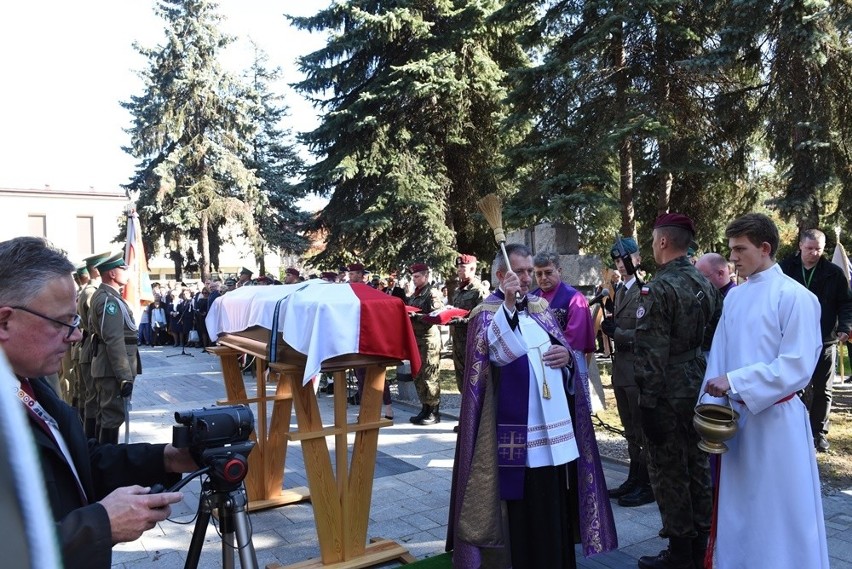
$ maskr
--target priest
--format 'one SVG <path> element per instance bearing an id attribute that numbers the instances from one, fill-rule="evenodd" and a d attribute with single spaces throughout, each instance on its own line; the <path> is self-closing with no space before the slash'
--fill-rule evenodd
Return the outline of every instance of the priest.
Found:
<path id="1" fill-rule="evenodd" d="M 590 415 L 590 404 L 586 390 L 585 363 L 581 352 L 572 352 L 545 300 L 528 294 L 533 274 L 532 252 L 521 243 L 506 246 L 507 258 L 501 255 L 494 261 L 499 288 L 472 312 L 468 338 L 459 437 L 454 464 L 447 549 L 453 551 L 453 567 L 460 569 L 523 567 L 574 568 L 576 564 L 574 543 L 582 542 L 585 556 L 617 548 L 615 529 Z"/>

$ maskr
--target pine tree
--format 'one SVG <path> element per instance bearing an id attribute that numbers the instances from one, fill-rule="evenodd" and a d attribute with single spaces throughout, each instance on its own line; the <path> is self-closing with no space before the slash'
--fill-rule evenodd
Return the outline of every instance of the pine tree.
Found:
<path id="1" fill-rule="evenodd" d="M 232 39 L 220 33 L 217 26 L 221 19 L 214 2 L 206 0 L 160 0 L 154 11 L 166 21 L 166 40 L 164 45 L 153 48 L 134 46 L 148 61 L 148 67 L 141 74 L 144 81 L 144 92 L 122 104 L 134 117 L 132 126 L 127 130 L 132 142 L 124 150 L 139 160 L 135 175 L 125 187 L 129 192 L 139 192 L 137 207 L 142 225 L 148 236 L 162 235 L 173 248 L 172 257 L 177 258 L 184 239 L 197 239 L 201 280 L 208 280 L 210 271 L 210 232 L 224 221 L 238 220 L 257 253 L 262 249 L 252 218 L 252 209 L 258 201 L 260 181 L 241 159 L 249 153 L 247 142 L 255 136 L 255 128 L 249 115 L 250 108 L 244 97 L 246 90 L 233 76 L 222 69 L 217 58 Z M 182 268 L 176 260 L 176 273 L 180 274 Z"/>
<path id="2" fill-rule="evenodd" d="M 282 96 L 271 91 L 271 84 L 281 79 L 281 68 L 267 69 L 268 56 L 255 46 L 253 63 L 245 82 L 251 87 L 251 97 L 256 107 L 252 114 L 256 124 L 257 136 L 253 139 L 246 165 L 254 171 L 261 182 L 258 202 L 253 209 L 254 222 L 266 248 L 300 254 L 306 250 L 308 244 L 303 232 L 310 219 L 310 215 L 297 207 L 297 202 L 306 196 L 304 186 L 298 184 L 296 179 L 304 166 L 303 161 L 297 152 L 291 131 L 282 127 L 282 122 L 290 115 Z M 262 253 L 256 260 L 261 274 L 267 273 Z"/>
<path id="3" fill-rule="evenodd" d="M 440 268 L 448 268 L 457 250 L 489 256 L 495 248 L 483 221 L 476 213 L 475 200 L 488 192 L 506 193 L 509 187 L 496 176 L 507 136 L 499 131 L 506 88 L 505 69 L 524 60 L 506 26 L 490 25 L 488 18 L 500 4 L 492 0 L 462 1 L 438 0 L 354 0 L 336 3 L 312 17 L 291 19 L 301 29 L 330 32 L 327 47 L 301 58 L 300 65 L 307 78 L 296 88 L 317 98 L 327 95 L 319 104 L 326 113 L 319 127 L 302 138 L 319 160 L 307 169 L 306 188 L 330 200 L 317 219 L 317 226 L 327 233 L 328 247 L 314 262 L 339 264 L 356 258 L 370 262 L 375 270 L 393 270 L 413 261 L 425 261 Z"/>

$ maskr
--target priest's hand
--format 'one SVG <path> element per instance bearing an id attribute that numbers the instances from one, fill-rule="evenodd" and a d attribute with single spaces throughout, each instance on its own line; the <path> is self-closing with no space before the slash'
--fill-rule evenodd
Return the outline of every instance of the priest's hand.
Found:
<path id="1" fill-rule="evenodd" d="M 543 363 L 549 367 L 556 369 L 566 367 L 571 363 L 572 359 L 571 353 L 565 346 L 559 345 L 551 345 L 547 351 L 543 353 L 542 358 Z"/>
<path id="2" fill-rule="evenodd" d="M 730 389 L 730 384 L 725 374 L 708 380 L 705 386 L 705 392 L 716 397 L 722 397 L 726 395 Z"/>
<path id="3" fill-rule="evenodd" d="M 517 274 L 510 270 L 505 273 L 500 286 L 505 296 L 504 305 L 509 313 L 511 313 L 515 311 L 516 294 L 520 296 L 521 290 L 521 284 L 520 279 Z"/>

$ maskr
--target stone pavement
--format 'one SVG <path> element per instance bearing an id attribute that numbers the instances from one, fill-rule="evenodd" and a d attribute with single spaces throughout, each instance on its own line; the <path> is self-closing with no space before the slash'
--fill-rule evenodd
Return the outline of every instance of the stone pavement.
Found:
<path id="1" fill-rule="evenodd" d="M 449 492 L 455 442 L 452 427 L 457 423 L 451 418 L 458 410 L 441 408 L 446 420 L 438 425 L 415 427 L 407 420 L 420 409 L 401 403 L 394 403 L 395 425 L 381 429 L 368 536 L 392 539 L 406 547 L 418 559 L 444 552 L 449 502 Z M 131 442 L 170 442 L 175 412 L 213 405 L 225 395 L 218 359 L 197 349 L 186 350 L 194 356 L 185 356 L 175 347 L 141 348 L 144 373 L 137 379 L 131 416 Z M 195 522 L 200 484 L 196 479 L 184 488 L 185 500 L 173 507 L 171 519 L 146 532 L 140 540 L 114 547 L 113 567 L 132 569 L 170 569 L 184 566 Z M 285 566 L 319 556 L 311 504 L 304 502 L 249 514 L 253 540 L 260 568 L 274 561 Z M 638 557 L 659 552 L 666 543 L 656 535 L 661 525 L 656 504 L 624 509 L 613 503 L 620 546 L 620 550 L 588 559 L 580 558 L 579 566 L 588 569 L 635 568 Z M 832 568 L 852 569 L 852 488 L 823 498 Z M 288 447 L 284 483 L 286 488 L 306 486 L 300 446 L 292 442 Z M 208 526 L 198 567 L 221 567 L 222 542 L 212 521 Z M 626 478 L 627 467 L 616 461 L 604 460 L 607 482 L 615 486 Z M 323 417 L 332 417 L 332 396 L 319 396 Z M 255 382 L 248 374 L 245 378 L 249 397 L 253 396 Z M 349 407 L 350 420 L 354 422 L 359 408 Z M 389 563 L 382 567 L 398 567 L 399 563 Z M 328 439 L 330 450 L 334 439 Z"/>

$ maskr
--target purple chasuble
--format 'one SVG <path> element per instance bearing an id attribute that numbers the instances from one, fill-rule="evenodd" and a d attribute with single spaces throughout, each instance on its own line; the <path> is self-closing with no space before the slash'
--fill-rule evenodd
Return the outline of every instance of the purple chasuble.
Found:
<path id="1" fill-rule="evenodd" d="M 460 429 L 453 472 L 447 543 L 447 551 L 453 550 L 453 566 L 458 569 L 478 569 L 482 564 L 481 548 L 503 548 L 509 536 L 504 536 L 500 503 L 503 486 L 503 476 L 498 465 L 500 427 L 497 422 L 506 424 L 496 410 L 504 396 L 503 387 L 514 382 L 500 381 L 500 390 L 496 389 L 492 378 L 487 331 L 496 310 L 502 309 L 502 295 L 492 294 L 474 310 L 469 326 L 465 365 L 465 381 L 460 420 Z M 587 389 L 588 378 L 583 353 L 573 350 L 575 364 L 574 393 L 574 433 L 580 455 L 576 461 L 578 480 L 579 529 L 584 555 L 588 556 L 617 549 L 617 535 L 591 419 L 591 405 Z M 530 304 L 529 315 L 559 343 L 569 347 L 554 317 L 540 298 L 528 294 Z M 526 429 L 529 367 L 524 357 L 522 377 L 526 377 L 523 399 L 523 419 L 509 419 Z M 498 437 L 479 437 L 480 428 L 493 430 Z M 491 448 L 477 448 L 477 441 L 493 441 Z M 478 510 L 467 516 L 464 520 L 461 514 L 471 508 Z M 508 366 L 503 366 L 501 374 L 509 373 Z M 485 405 L 487 399 L 495 401 L 491 407 Z M 492 414 L 482 412 L 489 407 Z M 469 497 L 471 504 L 464 504 Z"/>

